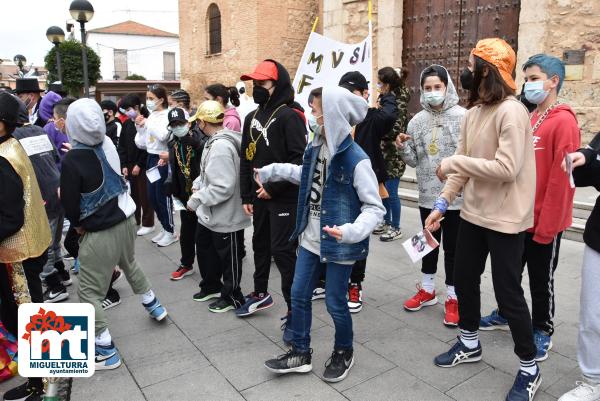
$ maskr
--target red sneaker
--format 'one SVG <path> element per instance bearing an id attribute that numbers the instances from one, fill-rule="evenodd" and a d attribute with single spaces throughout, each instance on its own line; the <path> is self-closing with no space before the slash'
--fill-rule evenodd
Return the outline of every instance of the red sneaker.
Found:
<path id="1" fill-rule="evenodd" d="M 348 305 L 350 313 L 357 313 L 361 311 L 363 302 L 362 299 L 362 289 L 360 285 L 355 283 L 350 283 L 349 287 L 348 298 Z"/>
<path id="2" fill-rule="evenodd" d="M 417 284 L 418 291 L 415 296 L 411 298 L 404 303 L 404 308 L 409 311 L 419 311 L 422 307 L 435 305 L 439 302 L 434 292 L 430 293 L 423 289 L 420 284 Z"/>
<path id="3" fill-rule="evenodd" d="M 177 270 L 171 273 L 171 280 L 176 281 L 183 279 L 185 277 L 193 274 L 193 270 L 192 268 L 188 268 L 184 266 L 179 266 Z"/>
<path id="4" fill-rule="evenodd" d="M 459 318 L 458 303 L 457 299 L 455 299 L 448 297 L 445 303 L 445 312 L 444 325 L 451 327 L 457 327 L 459 322 Z"/>

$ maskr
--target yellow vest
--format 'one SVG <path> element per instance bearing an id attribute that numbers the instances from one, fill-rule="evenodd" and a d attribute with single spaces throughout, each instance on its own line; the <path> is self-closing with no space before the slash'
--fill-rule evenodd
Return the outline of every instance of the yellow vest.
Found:
<path id="1" fill-rule="evenodd" d="M 0 156 L 7 160 L 22 180 L 23 186 L 23 197 L 25 201 L 24 216 L 24 224 L 14 235 L 0 242 L 0 263 L 10 263 L 19 262 L 42 255 L 48 248 L 51 241 L 51 234 L 47 216 L 35 173 L 29 158 L 19 142 L 14 137 L 0 144 Z"/>

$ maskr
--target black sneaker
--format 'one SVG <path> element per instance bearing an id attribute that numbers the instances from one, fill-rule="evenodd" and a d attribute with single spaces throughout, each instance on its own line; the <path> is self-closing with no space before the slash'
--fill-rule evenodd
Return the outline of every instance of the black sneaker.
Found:
<path id="1" fill-rule="evenodd" d="M 44 303 L 53 303 L 60 302 L 69 298 L 69 295 L 66 289 L 63 285 L 59 285 L 52 288 L 48 288 L 43 295 Z"/>
<path id="2" fill-rule="evenodd" d="M 235 309 L 235 306 L 228 301 L 222 298 L 219 298 L 218 300 L 210 304 L 208 308 L 210 312 L 217 313 L 222 313 L 230 311 Z"/>
<path id="3" fill-rule="evenodd" d="M 39 388 L 31 385 L 29 381 L 19 386 L 7 391 L 4 395 L 3 398 L 4 401 L 42 401 L 44 393 L 43 388 Z"/>
<path id="4" fill-rule="evenodd" d="M 334 350 L 331 356 L 325 365 L 325 371 L 323 376 L 323 380 L 329 382 L 339 382 L 346 378 L 354 363 L 353 350 Z"/>
<path id="5" fill-rule="evenodd" d="M 291 348 L 286 354 L 281 355 L 274 359 L 267 360 L 263 365 L 271 372 L 280 374 L 293 373 L 307 373 L 312 371 L 311 357 L 312 349 L 308 352 L 302 353 L 298 352 Z"/>
<path id="6" fill-rule="evenodd" d="M 532 401 L 537 391 L 541 384 L 542 380 L 539 367 L 535 375 L 531 375 L 521 370 L 518 372 L 513 385 L 506 397 L 506 401 Z"/>
<path id="7" fill-rule="evenodd" d="M 114 307 L 119 305 L 121 303 L 121 299 L 119 293 L 115 290 L 111 288 L 108 293 L 105 299 L 101 303 L 103 310 L 107 310 Z"/>
<path id="8" fill-rule="evenodd" d="M 435 365 L 446 368 L 453 367 L 462 363 L 468 363 L 480 361 L 482 357 L 482 348 L 479 342 L 476 348 L 472 349 L 465 346 L 459 337 L 457 341 L 448 352 L 438 355 L 434 360 Z"/>
<path id="9" fill-rule="evenodd" d="M 201 291 L 193 295 L 193 300 L 199 302 L 203 302 L 216 298 L 220 298 L 220 292 L 209 293 L 203 290 L 201 290 Z"/>

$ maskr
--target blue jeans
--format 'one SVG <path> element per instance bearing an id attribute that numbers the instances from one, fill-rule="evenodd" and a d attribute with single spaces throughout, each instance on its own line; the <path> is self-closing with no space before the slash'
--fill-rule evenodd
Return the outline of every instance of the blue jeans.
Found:
<path id="1" fill-rule="evenodd" d="M 383 204 L 386 209 L 386 213 L 384 219 L 385 223 L 390 225 L 394 228 L 399 230 L 400 226 L 401 206 L 400 199 L 398 195 L 398 190 L 399 186 L 400 178 L 389 178 L 384 184 L 387 191 L 390 197 L 383 199 Z"/>
<path id="2" fill-rule="evenodd" d="M 174 230 L 173 214 L 172 212 L 173 208 L 171 196 L 167 196 L 164 189 L 164 183 L 168 176 L 169 165 L 165 165 L 158 168 L 161 178 L 153 183 L 148 180 L 147 184 L 148 196 L 151 205 L 154 209 L 159 220 L 164 230 L 172 234 Z M 154 154 L 148 154 L 147 163 L 147 169 L 154 167 L 158 164 L 159 156 Z"/>
<path id="3" fill-rule="evenodd" d="M 352 349 L 353 340 L 352 319 L 348 307 L 347 301 L 348 283 L 352 268 L 352 265 L 344 265 L 332 262 L 325 264 L 321 264 L 319 256 L 303 248 L 299 247 L 291 293 L 292 313 L 291 329 L 293 334 L 293 345 L 295 350 L 299 352 L 308 352 L 310 348 L 310 332 L 312 320 L 312 293 L 323 270 L 326 269 L 326 307 L 334 322 L 335 328 L 335 337 L 334 350 L 347 350 Z"/>

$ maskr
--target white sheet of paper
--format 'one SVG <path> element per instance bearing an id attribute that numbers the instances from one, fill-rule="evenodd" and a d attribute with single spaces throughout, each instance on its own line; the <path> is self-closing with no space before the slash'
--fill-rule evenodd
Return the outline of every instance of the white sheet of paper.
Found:
<path id="1" fill-rule="evenodd" d="M 161 176 L 157 166 L 156 166 L 146 170 L 146 174 L 148 179 L 150 183 L 153 183 L 159 180 L 160 180 Z"/>
<path id="2" fill-rule="evenodd" d="M 55 150 L 47 135 L 38 135 L 40 136 L 30 137 L 24 138 L 19 141 L 24 149 L 28 156 L 30 156 Z"/>
<path id="3" fill-rule="evenodd" d="M 182 203 L 183 202 L 176 197 L 173 197 L 173 206 L 175 211 L 178 211 L 187 210 L 186 206 Z"/>
<path id="4" fill-rule="evenodd" d="M 402 244 L 411 259 L 412 263 L 416 263 L 439 246 L 438 242 L 427 229 L 422 230 L 407 240 Z"/>
<path id="5" fill-rule="evenodd" d="M 570 186 L 571 188 L 575 188 L 575 184 L 573 174 L 573 168 L 572 161 L 569 155 L 570 154 L 565 155 L 565 156 L 566 172 L 568 174 L 569 178 Z"/>

